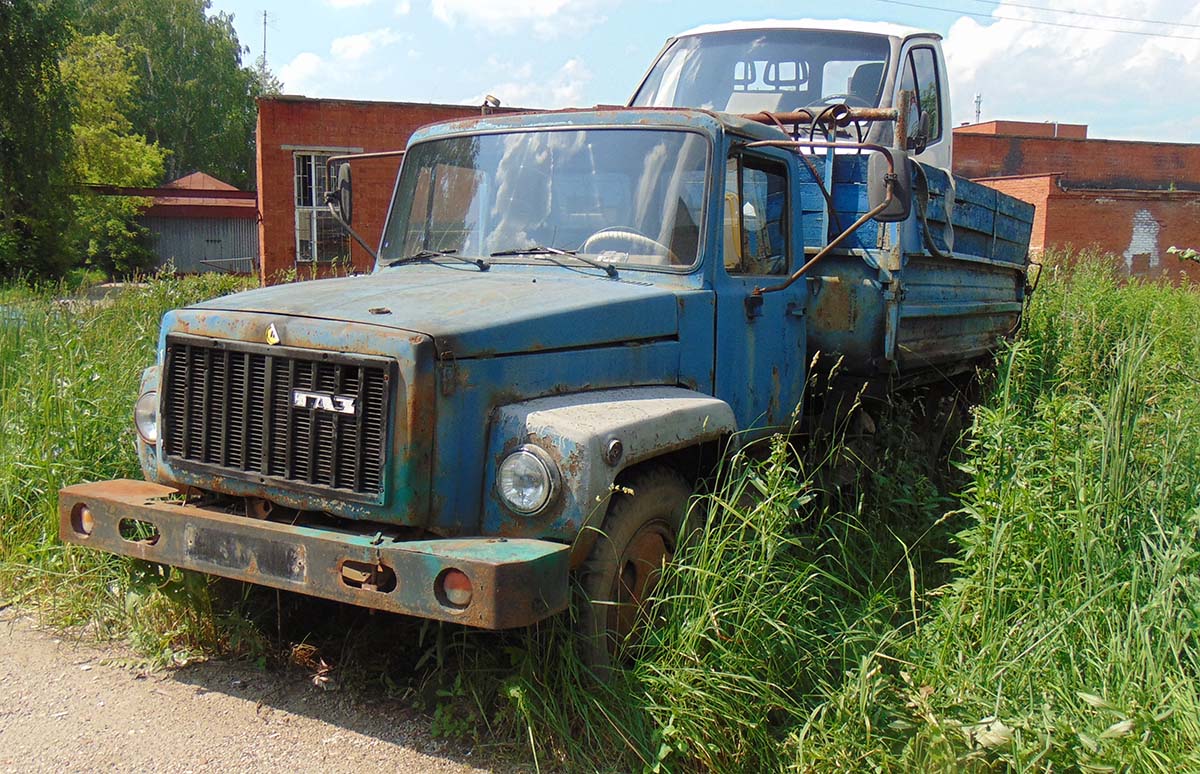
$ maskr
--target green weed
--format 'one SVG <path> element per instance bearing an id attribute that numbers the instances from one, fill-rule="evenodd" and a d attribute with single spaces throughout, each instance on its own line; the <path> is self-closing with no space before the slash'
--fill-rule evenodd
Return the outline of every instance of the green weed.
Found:
<path id="1" fill-rule="evenodd" d="M 142 370 L 154 361 L 160 317 L 170 309 L 246 287 L 246 279 L 212 275 L 179 279 L 164 275 L 94 302 L 73 294 L 67 285 L 10 285 L 0 290 L 0 596 L 8 600 L 34 600 L 43 614 L 62 624 L 90 624 L 99 634 L 126 632 L 141 645 L 167 658 L 184 655 L 215 636 L 202 582 L 173 573 L 162 577 L 149 574 L 139 565 L 103 553 L 64 546 L 57 539 L 57 492 L 60 487 L 87 480 L 141 476 L 135 453 L 131 412 Z"/>

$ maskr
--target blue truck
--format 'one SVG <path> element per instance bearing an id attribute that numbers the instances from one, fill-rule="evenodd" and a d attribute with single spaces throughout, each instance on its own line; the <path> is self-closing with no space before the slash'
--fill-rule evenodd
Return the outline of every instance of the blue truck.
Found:
<path id="1" fill-rule="evenodd" d="M 424 127 L 408 143 L 372 274 L 256 289 L 172 311 L 163 320 L 155 364 L 145 370 L 133 416 L 144 479 L 75 484 L 59 493 L 62 540 L 140 559 L 388 611 L 493 629 L 526 626 L 566 610 L 573 584 L 586 593 L 579 624 L 601 663 L 630 631 L 664 561 L 671 559 L 693 488 L 731 451 L 806 420 L 804 394 L 816 352 L 841 361 L 843 372 L 881 390 L 940 381 L 970 370 L 1018 325 L 1026 292 L 1032 207 L 944 171 L 951 136 L 936 37 L 889 30 L 736 25 L 673 38 L 628 107 L 482 116 Z M 353 214 L 349 166 L 341 166 L 330 206 L 348 222 Z M 727 75 L 702 89 L 720 104 L 688 105 L 682 84 L 710 76 Z M 912 51 L 935 53 L 933 81 L 921 79 Z"/>

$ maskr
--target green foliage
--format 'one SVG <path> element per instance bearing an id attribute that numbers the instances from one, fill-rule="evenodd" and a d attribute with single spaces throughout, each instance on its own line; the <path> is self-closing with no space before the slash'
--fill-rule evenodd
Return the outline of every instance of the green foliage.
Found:
<path id="1" fill-rule="evenodd" d="M 118 186 L 147 187 L 156 185 L 162 175 L 165 154 L 157 145 L 147 142 L 145 137 L 135 134 L 127 114 L 133 106 L 132 98 L 139 80 L 133 66 L 134 56 L 143 52 L 125 50 L 112 34 L 77 36 L 69 45 L 60 63 L 62 77 L 72 94 L 74 148 L 73 171 L 77 182 Z"/>
<path id="2" fill-rule="evenodd" d="M 79 36 L 71 42 L 60 64 L 63 78 L 72 92 L 74 149 L 73 178 L 79 182 L 130 187 L 154 186 L 162 176 L 165 153 L 158 147 L 133 132 L 127 115 L 138 80 L 132 62 L 133 54 L 121 47 L 114 35 Z M 148 231 L 136 222 L 136 217 L 150 202 L 142 197 L 108 196 L 84 190 L 72 197 L 76 216 L 71 239 L 84 266 L 96 267 L 111 276 L 128 276 L 149 270 L 156 260 L 150 248 Z"/>
<path id="3" fill-rule="evenodd" d="M 254 151 L 253 136 L 257 112 L 255 100 L 260 88 L 252 70 L 242 66 L 242 49 L 232 24 L 232 17 L 224 13 L 211 14 L 209 0 L 93 0 L 86 5 L 78 24 L 85 33 L 114 33 L 124 47 L 135 53 L 138 83 L 129 115 L 134 131 L 171 152 L 165 163 L 169 179 L 200 170 L 243 188 L 252 180 Z"/>
<path id="4" fill-rule="evenodd" d="M 1200 252 L 1193 248 L 1181 248 L 1174 246 L 1168 247 L 1168 253 L 1174 255 L 1182 260 L 1186 260 L 1200 262 Z"/>
<path id="5" fill-rule="evenodd" d="M 961 498 L 967 525 L 958 535 L 953 578 L 911 636 L 883 649 L 833 692 L 795 758 L 811 766 L 835 760 L 884 769 L 1195 770 L 1200 764 L 1200 698 L 1195 685 L 1199 654 L 1200 558 L 1194 543 L 1200 524 L 1200 408 L 1194 376 L 1200 366 L 1200 298 L 1194 290 L 1114 282 L 1108 257 L 1083 258 L 1075 268 L 1052 267 L 1031 307 L 1022 338 L 1004 354 L 995 391 L 976 414 L 973 438 L 965 450 L 965 469 L 971 478 Z"/>
<path id="6" fill-rule="evenodd" d="M 169 652 L 193 652 L 199 643 L 216 638 L 213 619 L 193 581 L 183 581 L 177 572 L 153 577 L 142 567 L 99 552 L 66 547 L 57 541 L 57 489 L 84 480 L 140 476 L 130 413 L 143 368 L 153 362 L 159 322 L 167 310 L 242 288 L 247 281 L 219 274 L 179 279 L 163 277 L 99 301 L 70 296 L 62 285 L 0 287 L 0 514 L 0 600 L 36 599 L 44 613 L 63 623 L 90 623 L 99 632 L 127 632 L 161 657 Z"/>
<path id="7" fill-rule="evenodd" d="M 266 61 L 265 54 L 261 54 L 256 60 L 253 71 L 255 80 L 254 91 L 257 96 L 270 95 L 277 95 L 282 93 L 283 83 L 269 68 Z"/>
<path id="8" fill-rule="evenodd" d="M 152 249 L 150 231 L 136 221 L 137 216 L 149 203 L 149 199 L 144 197 L 111 196 L 89 193 L 73 196 L 76 204 L 76 219 L 72 232 L 79 262 L 83 266 L 97 269 L 109 277 L 133 277 L 151 270 L 158 261 Z"/>
<path id="9" fill-rule="evenodd" d="M 0 68 L 5 86 L 0 90 L 0 277 L 58 275 L 71 264 L 63 240 L 71 214 L 68 199 L 68 166 L 71 149 L 69 96 L 58 71 L 58 60 L 70 37 L 68 22 L 73 8 L 67 0 L 6 0 L 0 3 Z"/>

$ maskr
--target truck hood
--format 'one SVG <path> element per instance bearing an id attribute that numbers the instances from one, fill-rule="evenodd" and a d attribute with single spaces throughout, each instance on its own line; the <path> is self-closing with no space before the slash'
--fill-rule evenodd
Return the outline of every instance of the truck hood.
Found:
<path id="1" fill-rule="evenodd" d="M 562 267 L 532 270 L 529 266 L 499 265 L 484 273 L 472 267 L 414 265 L 387 269 L 372 275 L 278 285 L 214 299 L 192 307 L 197 309 L 255 313 L 345 321 L 425 334 L 434 337 L 439 353 L 451 352 L 458 358 L 588 346 L 676 336 L 678 328 L 676 296 L 670 290 L 650 285 L 581 274 Z"/>

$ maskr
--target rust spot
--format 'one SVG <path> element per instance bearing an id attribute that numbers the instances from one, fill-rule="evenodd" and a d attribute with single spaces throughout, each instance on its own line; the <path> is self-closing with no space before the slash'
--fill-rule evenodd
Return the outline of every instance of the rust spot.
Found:
<path id="1" fill-rule="evenodd" d="M 857 297 L 853 290 L 854 286 L 850 283 L 843 282 L 840 277 L 822 277 L 821 289 L 813 305 L 812 315 L 818 326 L 830 330 L 850 331 L 854 328 L 859 316 Z"/>

